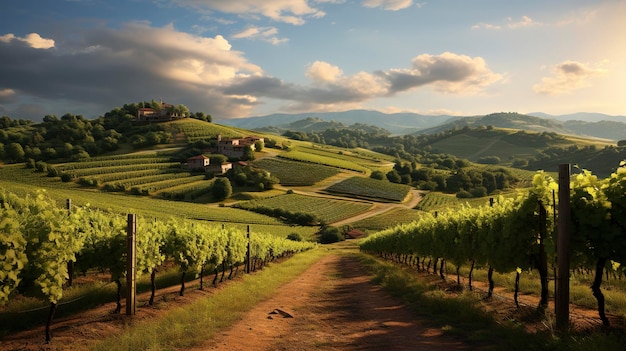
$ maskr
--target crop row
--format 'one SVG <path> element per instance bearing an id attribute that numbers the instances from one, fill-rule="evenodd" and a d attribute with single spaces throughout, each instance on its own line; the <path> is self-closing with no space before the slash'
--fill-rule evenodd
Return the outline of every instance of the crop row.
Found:
<path id="1" fill-rule="evenodd" d="M 131 188 L 153 183 L 158 182 L 172 180 L 177 179 L 181 179 L 189 177 L 192 174 L 188 172 L 172 172 L 168 173 L 165 173 L 140 177 L 136 177 L 127 179 L 122 181 L 108 182 L 104 184 L 104 189 L 108 191 L 127 191 Z"/>
<path id="2" fill-rule="evenodd" d="M 107 167 L 99 167 L 80 169 L 73 170 L 63 172 L 72 176 L 72 178 L 76 178 L 90 176 L 113 173 L 138 171 L 145 170 L 158 169 L 162 170 L 170 168 L 180 168 L 180 162 L 167 162 L 165 163 L 150 163 L 146 164 L 140 163 L 127 164 L 123 165 Z"/>
<path id="3" fill-rule="evenodd" d="M 257 200 L 252 200 L 239 203 L 238 207 L 251 209 L 257 207 L 261 207 L 273 209 L 282 209 L 296 213 L 302 213 L 311 214 L 320 220 L 326 223 L 332 223 L 355 215 L 371 208 L 371 204 L 331 199 L 319 197 L 314 197 L 296 194 L 287 194 L 274 197 Z"/>
<path id="4" fill-rule="evenodd" d="M 79 182 L 87 184 L 91 184 L 95 185 L 118 181 L 127 179 L 143 177 L 152 175 L 163 174 L 165 170 L 157 169 L 145 169 L 147 170 L 142 170 L 127 172 L 119 172 L 96 175 L 88 177 L 82 177 Z"/>
<path id="5" fill-rule="evenodd" d="M 285 159 L 275 158 L 265 158 L 254 162 L 254 165 L 260 168 L 268 170 L 273 175 L 280 179 L 280 184 L 287 186 L 310 186 L 320 181 L 333 176 L 340 172 L 337 168 L 316 164 L 299 162 Z"/>
<path id="6" fill-rule="evenodd" d="M 210 180 L 204 180 L 204 179 L 176 186 L 170 187 L 158 192 L 158 195 L 163 198 L 169 199 L 182 200 L 193 200 L 210 192 L 213 186 L 214 181 Z"/>
<path id="7" fill-rule="evenodd" d="M 55 165 L 54 166 L 57 170 L 65 172 L 66 171 L 104 167 L 112 167 L 126 165 L 130 163 L 135 164 L 145 164 L 166 163 L 171 161 L 171 157 L 156 156 L 148 157 L 144 156 L 142 157 L 129 159 L 123 158 L 119 158 L 104 160 L 97 160 L 67 163 Z"/>
<path id="8" fill-rule="evenodd" d="M 332 157 L 328 157 L 305 152 L 296 150 L 280 154 L 279 157 L 303 162 L 308 162 L 316 164 L 331 166 L 354 171 L 365 173 L 369 170 L 368 169 L 360 165 L 350 161 L 342 160 Z"/>
<path id="9" fill-rule="evenodd" d="M 395 201 L 400 202 L 404 200 L 409 193 L 411 187 L 407 185 L 392 183 L 387 181 L 361 177 L 352 177 L 340 182 L 332 185 L 326 189 L 328 192 L 346 194 L 362 198 L 380 199 L 387 201 Z"/>
<path id="10" fill-rule="evenodd" d="M 131 193 L 136 194 L 148 195 L 161 190 L 181 185 L 186 184 L 205 179 L 205 175 L 201 175 L 197 176 L 193 176 L 163 180 L 144 184 L 137 186 L 131 188 Z"/>

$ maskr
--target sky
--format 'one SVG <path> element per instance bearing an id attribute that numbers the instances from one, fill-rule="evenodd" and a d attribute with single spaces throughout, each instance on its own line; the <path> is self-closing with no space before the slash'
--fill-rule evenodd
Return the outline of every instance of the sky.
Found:
<path id="1" fill-rule="evenodd" d="M 388 113 L 411 112 L 428 115 L 482 115 L 497 112 L 542 112 L 554 115 L 587 112 L 626 116 L 626 0 L 445 0 L 429 1 L 401 0 L 1 0 L 0 5 L 0 115 L 39 121 L 46 115 L 72 113 L 94 118 L 127 103 L 153 100 L 185 105 L 192 111 L 209 113 L 214 121 L 276 113 L 305 113 L 367 109 Z"/>

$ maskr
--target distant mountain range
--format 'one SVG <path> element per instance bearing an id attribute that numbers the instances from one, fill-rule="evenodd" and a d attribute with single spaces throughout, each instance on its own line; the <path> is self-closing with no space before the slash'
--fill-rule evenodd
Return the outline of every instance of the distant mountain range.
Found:
<path id="1" fill-rule="evenodd" d="M 483 116 L 468 116 L 464 117 L 444 115 L 432 116 L 413 113 L 402 113 L 386 114 L 378 111 L 360 110 L 351 110 L 342 112 L 303 113 L 297 114 L 281 114 L 215 121 L 221 124 L 252 130 L 261 130 L 277 133 L 281 133 L 287 130 L 308 132 L 333 128 L 347 128 L 351 125 L 358 124 L 365 124 L 384 129 L 395 135 L 401 135 L 419 133 L 435 133 L 454 128 L 473 127 L 483 125 L 491 125 L 495 127 L 519 129 L 533 131 L 542 131 L 585 136 L 614 140 L 626 140 L 626 116 L 613 116 L 595 113 L 580 113 L 556 116 L 538 112 L 528 114 L 508 113 L 496 113 Z"/>

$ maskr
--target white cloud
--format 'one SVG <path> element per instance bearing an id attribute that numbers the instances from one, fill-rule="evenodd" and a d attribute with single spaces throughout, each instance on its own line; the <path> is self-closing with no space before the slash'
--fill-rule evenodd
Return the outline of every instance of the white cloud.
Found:
<path id="1" fill-rule="evenodd" d="M 51 39 L 42 38 L 39 34 L 35 33 L 31 33 L 23 37 L 16 37 L 13 33 L 9 33 L 0 37 L 0 42 L 8 43 L 13 40 L 17 40 L 26 43 L 31 47 L 37 49 L 49 49 L 55 47 L 55 41 Z"/>
<path id="2" fill-rule="evenodd" d="M 510 17 L 507 18 L 505 23 L 499 24 L 484 23 L 480 23 L 472 26 L 471 28 L 474 29 L 499 30 L 504 28 L 513 29 L 517 29 L 529 27 L 542 25 L 542 23 L 534 21 L 533 19 L 527 16 L 523 16 L 519 21 L 517 21 Z"/>
<path id="3" fill-rule="evenodd" d="M 502 74 L 497 74 L 488 69 L 485 60 L 480 57 L 472 57 L 446 52 L 439 55 L 422 54 L 414 58 L 410 69 L 392 69 L 384 73 L 391 85 L 389 92 L 393 93 L 431 84 L 436 91 L 447 93 L 477 93 L 487 86 L 503 79 Z"/>
<path id="4" fill-rule="evenodd" d="M 362 71 L 352 75 L 346 75 L 339 67 L 323 61 L 316 61 L 307 68 L 304 74 L 313 81 L 313 85 L 297 85 L 288 83 L 276 78 L 259 75 L 235 79 L 231 85 L 225 89 L 225 94 L 236 96 L 247 95 L 294 102 L 287 107 L 291 111 L 322 110 L 326 111 L 358 107 L 359 103 L 379 98 L 385 98 L 421 87 L 431 86 L 437 92 L 456 94 L 478 93 L 489 85 L 502 79 L 502 75 L 489 71 L 483 58 L 447 53 L 439 55 L 422 54 L 414 58 L 411 68 L 395 68 L 371 73 Z"/>
<path id="5" fill-rule="evenodd" d="M 278 29 L 274 27 L 257 27 L 251 26 L 240 32 L 233 35 L 232 38 L 237 39 L 243 39 L 260 40 L 268 42 L 275 45 L 288 42 L 288 38 L 280 38 L 276 35 L 278 34 Z"/>
<path id="6" fill-rule="evenodd" d="M 316 82 L 332 82 L 337 80 L 344 72 L 338 67 L 322 61 L 316 61 L 310 65 L 305 74 L 309 78 Z"/>
<path id="7" fill-rule="evenodd" d="M 307 17 L 317 18 L 325 16 L 324 12 L 311 6 L 308 0 L 209 0 L 171 0 L 182 6 L 191 7 L 205 11 L 218 11 L 226 13 L 230 13 L 248 17 L 260 15 L 271 19 L 275 21 L 298 25 L 304 24 Z"/>
<path id="8" fill-rule="evenodd" d="M 564 94 L 587 87 L 591 85 L 590 81 L 594 78 L 600 76 L 605 75 L 608 71 L 600 66 L 595 68 L 588 64 L 572 61 L 565 61 L 552 67 L 552 76 L 543 77 L 540 83 L 534 85 L 533 89 L 536 93 L 548 95 L 559 95 Z"/>
<path id="9" fill-rule="evenodd" d="M 0 89 L 0 104 L 12 103 L 12 102 L 16 101 L 16 92 L 12 89 Z"/>
<path id="10" fill-rule="evenodd" d="M 413 5 L 413 0 L 364 0 L 362 4 L 366 7 L 372 8 L 376 8 L 381 7 L 385 10 L 396 11 L 408 8 Z M 424 3 L 419 3 L 417 7 L 422 7 Z"/>

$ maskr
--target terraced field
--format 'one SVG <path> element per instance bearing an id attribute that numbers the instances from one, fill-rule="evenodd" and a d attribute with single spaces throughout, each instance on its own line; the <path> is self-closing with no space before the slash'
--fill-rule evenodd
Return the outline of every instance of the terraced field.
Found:
<path id="1" fill-rule="evenodd" d="M 282 209 L 297 213 L 313 214 L 319 219 L 327 223 L 330 223 L 354 216 L 369 209 L 372 205 L 371 203 L 340 200 L 321 197 L 315 197 L 296 194 L 286 194 L 270 198 L 245 201 L 238 204 L 239 207 L 245 209 L 252 209 L 256 207 L 261 207 L 275 209 Z"/>
<path id="2" fill-rule="evenodd" d="M 325 190 L 331 193 L 343 194 L 359 198 L 377 199 L 380 201 L 386 201 L 401 202 L 406 198 L 412 188 L 407 185 L 392 183 L 387 181 L 355 176 L 330 186 Z"/>
<path id="3" fill-rule="evenodd" d="M 288 159 L 274 158 L 264 158 L 252 163 L 257 167 L 270 171 L 271 174 L 275 176 L 280 180 L 280 184 L 284 186 L 312 186 L 318 182 L 338 174 L 340 170 L 336 168 L 323 165 L 308 163 L 293 161 Z"/>

